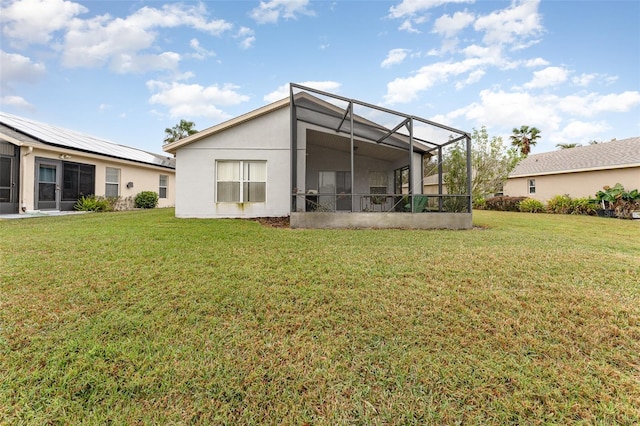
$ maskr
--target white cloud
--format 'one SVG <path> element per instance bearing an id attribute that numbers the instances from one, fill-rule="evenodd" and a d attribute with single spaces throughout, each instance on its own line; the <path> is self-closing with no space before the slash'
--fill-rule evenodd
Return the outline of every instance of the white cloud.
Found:
<path id="1" fill-rule="evenodd" d="M 34 63 L 29 57 L 14 53 L 10 53 L 0 50 L 0 68 L 2 71 L 2 77 L 0 80 L 0 86 L 4 90 L 10 90 L 14 83 L 36 83 L 45 73 L 45 65 L 41 63 Z"/>
<path id="2" fill-rule="evenodd" d="M 241 39 L 240 44 L 241 48 L 246 50 L 252 47 L 256 39 L 254 35 L 255 34 L 253 30 L 247 27 L 241 27 L 235 36 L 235 38 Z"/>
<path id="3" fill-rule="evenodd" d="M 297 84 L 308 87 L 322 91 L 331 92 L 335 93 L 339 91 L 341 84 L 333 81 L 308 81 L 299 83 Z M 280 100 L 289 96 L 289 83 L 284 85 L 280 86 L 274 91 L 264 96 L 264 101 L 271 103 Z"/>
<path id="4" fill-rule="evenodd" d="M 573 143 L 582 141 L 595 139 L 595 135 L 610 129 L 610 126 L 603 122 L 586 122 L 575 120 L 570 122 L 562 129 L 551 136 L 551 141 L 555 143 Z"/>
<path id="5" fill-rule="evenodd" d="M 30 111 L 35 111 L 35 107 L 23 98 L 19 96 L 8 95 L 0 97 L 0 105 L 10 106 Z"/>
<path id="6" fill-rule="evenodd" d="M 594 133 L 610 128 L 604 119 L 596 121 L 587 121 L 582 118 L 601 117 L 605 114 L 627 112 L 640 104 L 640 92 L 631 91 L 601 95 L 597 93 L 580 94 L 561 96 L 544 94 L 536 95 L 522 91 L 509 92 L 487 89 L 480 92 L 479 100 L 459 109 L 435 117 L 434 122 L 453 123 L 462 118 L 470 121 L 476 126 L 486 125 L 489 127 L 506 129 L 507 133 L 511 128 L 524 124 L 536 126 L 542 131 L 544 141 L 555 143 L 573 142 L 583 137 L 590 136 Z"/>
<path id="7" fill-rule="evenodd" d="M 414 28 L 412 23 L 411 20 L 405 20 L 398 28 L 399 30 L 417 34 L 421 32 L 420 31 Z"/>
<path id="8" fill-rule="evenodd" d="M 420 33 L 420 31 L 414 27 L 414 24 L 424 24 L 428 19 L 428 10 L 448 3 L 471 3 L 475 0 L 403 0 L 400 4 L 393 6 L 389 9 L 389 17 L 393 19 L 404 19 L 398 30 L 405 31 L 412 33 Z"/>
<path id="9" fill-rule="evenodd" d="M 65 28 L 73 17 L 88 11 L 86 7 L 74 2 L 62 0 L 18 0 L 0 9 L 0 23 L 2 23 L 2 33 L 12 41 L 12 45 L 23 46 L 30 44 L 45 44 L 50 41 L 54 32 Z"/>
<path id="10" fill-rule="evenodd" d="M 542 88 L 546 87 L 553 86 L 563 83 L 568 79 L 568 71 L 561 67 L 548 67 L 542 70 L 533 72 L 534 76 L 532 80 L 524 85 L 525 88 Z"/>
<path id="11" fill-rule="evenodd" d="M 406 49 L 399 48 L 393 49 L 389 51 L 387 56 L 383 62 L 381 63 L 381 67 L 386 68 L 390 67 L 390 66 L 402 63 L 407 56 L 410 50 Z"/>
<path id="12" fill-rule="evenodd" d="M 486 44 L 512 44 L 516 43 L 519 48 L 524 47 L 523 41 L 539 35 L 543 29 L 540 16 L 538 12 L 539 0 L 527 0 L 520 2 L 515 2 L 508 8 L 490 13 L 489 15 L 478 17 L 474 25 L 474 29 L 485 33 L 483 40 Z"/>
<path id="13" fill-rule="evenodd" d="M 187 84 L 175 82 L 169 83 L 153 80 L 147 81 L 147 86 L 153 94 L 149 100 L 149 104 L 158 104 L 168 108 L 170 117 L 176 118 L 205 117 L 214 120 L 227 120 L 231 116 L 217 107 L 235 105 L 248 101 L 249 97 L 241 94 L 236 90 L 240 87 L 230 84 L 226 84 L 221 87 L 214 85 L 206 87 L 196 84 Z"/>
<path id="14" fill-rule="evenodd" d="M 277 23 L 281 17 L 285 19 L 296 19 L 298 15 L 305 15 L 312 16 L 316 14 L 307 8 L 309 4 L 309 0 L 270 0 L 268 1 L 260 1 L 259 6 L 253 9 L 250 14 L 251 18 L 260 24 L 271 23 Z"/>
<path id="15" fill-rule="evenodd" d="M 564 96 L 549 95 L 536 97 L 536 102 L 547 104 L 555 110 L 573 117 L 596 117 L 599 115 L 609 113 L 623 113 L 629 111 L 640 104 L 640 92 L 636 91 L 627 91 L 620 93 L 612 93 L 603 95 L 595 92 L 589 93 L 581 93 Z"/>
<path id="16" fill-rule="evenodd" d="M 188 6 L 181 4 L 168 4 L 159 9 L 144 7 L 126 18 L 112 18 L 107 15 L 98 16 L 87 20 L 74 19 L 69 24 L 63 47 L 63 64 L 68 67 L 98 67 L 109 63 L 116 72 L 143 72 L 155 69 L 175 69 L 180 59 L 178 53 L 168 52 L 157 54 L 141 54 L 137 53 L 152 48 L 157 38 L 157 34 L 154 30 L 158 28 L 171 28 L 179 26 L 188 26 L 217 36 L 233 27 L 224 20 L 206 20 L 206 7 L 202 3 L 196 6 Z"/>
<path id="17" fill-rule="evenodd" d="M 445 37 L 453 37 L 460 31 L 466 27 L 474 21 L 475 17 L 472 13 L 465 12 L 457 12 L 452 15 L 454 16 L 444 15 L 435 20 L 432 32 L 437 33 Z"/>
<path id="18" fill-rule="evenodd" d="M 537 97 L 525 92 L 506 92 L 501 90 L 495 91 L 487 89 L 480 92 L 480 100 L 453 112 L 447 115 L 451 118 L 463 117 L 479 125 L 489 125 L 510 128 L 524 124 L 534 125 L 544 131 L 551 129 L 556 130 L 561 122 L 561 117 L 555 105 L 543 97 Z M 539 123 L 544 123 L 545 128 Z"/>
<path id="19" fill-rule="evenodd" d="M 485 75 L 485 71 L 483 70 L 476 70 L 468 74 L 467 79 L 461 82 L 456 82 L 455 87 L 459 90 L 469 85 L 477 82 L 481 80 L 481 78 Z"/>
<path id="20" fill-rule="evenodd" d="M 190 40 L 190 47 L 196 52 L 191 54 L 191 58 L 192 57 L 196 59 L 203 60 L 208 57 L 212 57 L 217 54 L 213 51 L 208 50 L 201 46 L 199 40 L 195 38 Z"/>
<path id="21" fill-rule="evenodd" d="M 471 3 L 475 0 L 403 0 L 399 5 L 390 7 L 389 16 L 392 18 L 402 18 L 408 16 L 412 16 L 444 4 L 451 3 Z"/>
<path id="22" fill-rule="evenodd" d="M 387 93 L 384 98 L 387 104 L 407 103 L 416 99 L 419 92 L 426 90 L 438 83 L 445 81 L 450 77 L 468 73 L 474 71 L 484 64 L 486 60 L 479 58 L 471 58 L 458 62 L 444 62 L 434 63 L 423 67 L 419 70 L 413 76 L 405 78 L 397 78 L 387 84 Z"/>
<path id="23" fill-rule="evenodd" d="M 524 63 L 525 67 L 530 67 L 528 68 L 534 67 L 545 66 L 549 65 L 549 62 L 541 58 L 533 58 L 535 59 L 530 59 L 528 60 Z"/>
<path id="24" fill-rule="evenodd" d="M 158 55 L 152 55 L 122 54 L 113 58 L 110 65 L 113 71 L 121 74 L 130 73 L 135 73 L 140 74 L 155 70 L 176 70 L 181 59 L 180 55 L 174 52 L 164 52 Z"/>
<path id="25" fill-rule="evenodd" d="M 599 75 L 595 74 L 590 74 L 584 73 L 580 75 L 572 78 L 572 81 L 575 85 L 580 86 L 587 86 Z"/>

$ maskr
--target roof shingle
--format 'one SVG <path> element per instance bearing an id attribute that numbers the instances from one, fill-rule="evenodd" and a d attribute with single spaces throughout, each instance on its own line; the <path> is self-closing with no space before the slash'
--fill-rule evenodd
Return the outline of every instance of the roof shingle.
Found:
<path id="1" fill-rule="evenodd" d="M 545 174 L 568 173 L 587 170 L 593 170 L 640 166 L 640 137 L 635 137 L 602 143 L 530 155 L 519 163 L 509 177 L 516 177 Z"/>

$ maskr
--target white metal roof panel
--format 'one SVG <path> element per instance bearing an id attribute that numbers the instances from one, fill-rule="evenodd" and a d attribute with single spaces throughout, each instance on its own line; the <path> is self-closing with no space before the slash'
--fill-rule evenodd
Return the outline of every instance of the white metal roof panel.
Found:
<path id="1" fill-rule="evenodd" d="M 1 112 L 0 113 L 0 123 L 47 144 L 74 149 L 86 152 L 100 154 L 116 158 L 171 168 L 176 168 L 173 159 L 134 148 L 118 144 L 74 131 Z"/>

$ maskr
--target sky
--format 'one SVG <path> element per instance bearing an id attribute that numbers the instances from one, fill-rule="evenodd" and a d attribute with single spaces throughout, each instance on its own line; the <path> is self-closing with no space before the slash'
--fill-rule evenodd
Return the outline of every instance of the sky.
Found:
<path id="1" fill-rule="evenodd" d="M 321 1 L 299 0 L 229 1 L 144 1 L 0 0 L 0 111 L 51 124 L 155 153 L 162 153 L 164 130 L 184 119 L 193 121 L 199 131 L 286 97 L 291 82 L 414 115 L 469 132 L 485 125 L 490 136 L 502 136 L 507 144 L 513 127 L 536 126 L 542 134 L 532 153 L 555 151 L 557 144 L 608 140 L 640 136 L 640 0 L 485 0 Z"/>

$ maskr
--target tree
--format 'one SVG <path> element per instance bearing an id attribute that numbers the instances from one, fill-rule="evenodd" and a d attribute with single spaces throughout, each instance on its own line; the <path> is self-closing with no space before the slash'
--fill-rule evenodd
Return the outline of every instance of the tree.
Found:
<path id="1" fill-rule="evenodd" d="M 472 178 L 472 199 L 475 201 L 481 198 L 500 192 L 509 174 L 522 158 L 517 149 L 505 146 L 501 137 L 489 137 L 486 127 L 482 126 L 480 130 L 474 128 L 472 133 L 471 154 Z M 446 152 L 443 165 L 445 172 L 444 180 L 449 194 L 467 194 L 466 147 L 464 141 L 456 143 Z"/>
<path id="2" fill-rule="evenodd" d="M 524 125 L 519 128 L 515 128 L 511 131 L 514 133 L 510 137 L 511 141 L 511 145 L 518 148 L 521 154 L 526 157 L 531 151 L 531 147 L 536 145 L 537 141 L 540 137 L 540 130 L 535 127 L 531 127 Z"/>
<path id="3" fill-rule="evenodd" d="M 165 129 L 165 135 L 164 144 L 171 143 L 184 138 L 188 136 L 192 135 L 198 132 L 195 128 L 195 124 L 194 122 L 181 119 L 179 123 L 173 127 Z"/>
<path id="4" fill-rule="evenodd" d="M 568 149 L 577 147 L 582 145 L 579 143 L 560 143 L 556 144 L 556 147 L 560 149 Z"/>

